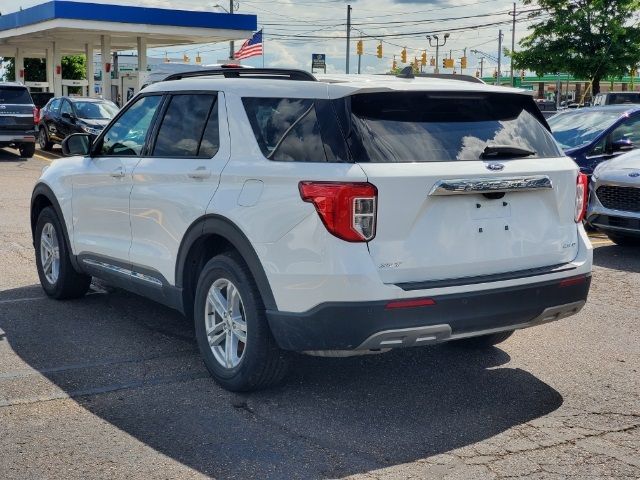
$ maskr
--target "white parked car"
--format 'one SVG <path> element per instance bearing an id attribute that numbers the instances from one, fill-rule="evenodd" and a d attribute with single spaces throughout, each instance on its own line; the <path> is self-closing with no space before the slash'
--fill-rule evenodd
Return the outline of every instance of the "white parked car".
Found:
<path id="1" fill-rule="evenodd" d="M 587 219 L 592 226 L 605 233 L 615 243 L 624 246 L 640 246 L 640 150 L 634 150 L 611 160 L 600 163 L 595 169 L 591 179 L 590 191 L 591 190 Z"/>
<path id="2" fill-rule="evenodd" d="M 583 307 L 590 287 L 592 249 L 581 223 L 586 205 L 586 179 L 556 145 L 529 93 L 469 82 L 377 76 L 333 76 L 318 80 L 302 71 L 263 69 L 230 70 L 177 75 L 147 88 L 123 109 L 91 146 L 87 135 L 73 135 L 64 142 L 64 151 L 75 156 L 57 161 L 44 172 L 33 192 L 31 216 L 39 277 L 48 296 L 60 299 L 82 296 L 94 276 L 166 304 L 194 319 L 197 338 L 206 366 L 218 382 L 230 390 L 261 389 L 282 379 L 293 351 L 330 355 L 345 355 L 454 340 L 477 346 L 491 346 L 506 339 L 515 330 L 571 316 Z"/>

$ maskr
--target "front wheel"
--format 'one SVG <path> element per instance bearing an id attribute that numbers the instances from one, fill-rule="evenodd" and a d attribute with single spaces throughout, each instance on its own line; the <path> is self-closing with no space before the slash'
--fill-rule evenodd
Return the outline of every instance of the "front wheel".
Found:
<path id="1" fill-rule="evenodd" d="M 19 152 L 21 157 L 26 158 L 31 158 L 34 156 L 35 152 L 35 143 L 28 143 L 24 144 L 19 145 Z"/>
<path id="2" fill-rule="evenodd" d="M 471 349 L 480 349 L 492 347 L 507 340 L 514 332 L 513 330 L 509 331 L 501 332 L 456 340 L 451 342 L 453 345 Z"/>
<path id="3" fill-rule="evenodd" d="M 195 297 L 194 314 L 196 338 L 207 369 L 216 381 L 226 389 L 232 391 L 248 391 L 266 388 L 279 383 L 285 376 L 287 369 L 287 361 L 285 353 L 278 348 L 269 328 L 263 303 L 261 297 L 251 273 L 240 257 L 234 253 L 227 253 L 216 256 L 205 265 L 200 275 Z"/>
<path id="4" fill-rule="evenodd" d="M 90 286 L 91 277 L 80 273 L 75 270 L 70 259 L 70 251 L 68 250 L 60 220 L 52 207 L 46 207 L 40 214 L 36 223 L 35 238 L 35 249 L 37 270 L 42 287 L 48 296 L 59 300 L 77 298 L 85 295 Z"/>

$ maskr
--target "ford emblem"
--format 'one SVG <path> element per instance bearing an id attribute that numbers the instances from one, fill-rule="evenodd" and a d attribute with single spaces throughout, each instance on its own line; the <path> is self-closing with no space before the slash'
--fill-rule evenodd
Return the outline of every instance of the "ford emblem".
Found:
<path id="1" fill-rule="evenodd" d="M 503 164 L 495 163 L 490 163 L 492 164 L 487 164 L 486 167 L 488 170 L 495 171 L 499 171 L 503 170 L 504 166 Z"/>
<path id="2" fill-rule="evenodd" d="M 640 177 L 640 172 L 632 172 L 628 174 L 628 176 L 633 178 Z"/>

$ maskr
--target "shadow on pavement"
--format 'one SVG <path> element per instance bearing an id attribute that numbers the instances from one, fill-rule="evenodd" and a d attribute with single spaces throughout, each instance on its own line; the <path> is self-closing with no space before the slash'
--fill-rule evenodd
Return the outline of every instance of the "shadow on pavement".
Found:
<path id="1" fill-rule="evenodd" d="M 134 295 L 117 290 L 92 294 L 78 301 L 58 302 L 43 298 L 35 286 L 0 293 L 0 326 L 10 347 L 29 366 L 22 370 L 0 373 L 0 388 L 10 403 L 26 403 L 69 395 L 81 406 L 159 452 L 205 474 L 223 478 L 322 478 L 342 476 L 408 462 L 475 443 L 557 409 L 564 399 L 557 391 L 526 371 L 502 366 L 511 358 L 497 347 L 481 353 L 443 346 L 397 351 L 381 355 L 338 359 L 295 356 L 295 366 L 284 386 L 255 394 L 237 395 L 222 390 L 208 376 L 197 353 L 192 328 L 180 315 Z"/>
<path id="2" fill-rule="evenodd" d="M 640 273 L 640 247 L 624 247 L 616 245 L 600 246 L 594 249 L 594 265 L 601 267 L 633 273 Z"/>
<path id="3" fill-rule="evenodd" d="M 12 162 L 25 161 L 26 158 L 21 157 L 17 150 L 13 149 L 5 148 L 0 148 L 0 162 L 14 161 Z"/>

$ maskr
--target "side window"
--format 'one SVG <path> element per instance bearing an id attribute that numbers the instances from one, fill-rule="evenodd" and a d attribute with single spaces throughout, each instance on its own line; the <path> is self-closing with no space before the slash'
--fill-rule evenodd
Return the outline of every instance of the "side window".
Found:
<path id="1" fill-rule="evenodd" d="M 219 148 L 219 132 L 217 102 L 217 95 L 207 94 L 177 94 L 172 96 L 161 123 L 152 154 L 155 157 L 213 157 Z"/>
<path id="2" fill-rule="evenodd" d="M 60 107 L 61 99 L 55 99 L 53 100 L 52 100 L 48 108 L 48 110 L 53 112 L 58 113 L 59 107 Z"/>
<path id="3" fill-rule="evenodd" d="M 606 135 L 605 137 L 598 142 L 591 151 L 588 155 L 591 156 L 597 156 L 602 155 L 606 153 L 607 139 Z"/>
<path id="4" fill-rule="evenodd" d="M 640 146 L 640 117 L 628 119 L 621 125 L 616 128 L 610 135 L 611 142 L 622 140 L 630 140 L 636 147 Z"/>
<path id="5" fill-rule="evenodd" d="M 61 109 L 60 112 L 61 115 L 65 113 L 72 114 L 73 114 L 73 109 L 69 101 L 64 100 L 62 103 Z"/>
<path id="6" fill-rule="evenodd" d="M 142 97 L 130 105 L 118 120 L 111 125 L 105 133 L 100 144 L 99 143 L 93 155 L 102 156 L 139 156 L 145 144 L 147 134 L 157 109 L 162 99 L 162 95 L 155 95 Z"/>
<path id="7" fill-rule="evenodd" d="M 263 154 L 268 159 L 278 161 L 319 162 L 327 161 L 313 99 L 249 98 L 244 98 L 243 102 L 256 138 Z"/>

